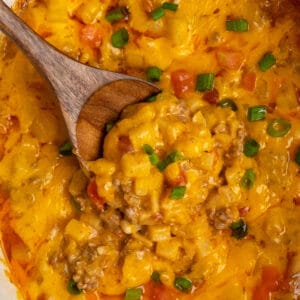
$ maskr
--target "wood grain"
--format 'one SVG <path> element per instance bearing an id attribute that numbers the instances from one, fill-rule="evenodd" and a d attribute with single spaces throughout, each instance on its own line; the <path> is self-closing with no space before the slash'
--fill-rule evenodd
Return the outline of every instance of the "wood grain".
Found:
<path id="1" fill-rule="evenodd" d="M 140 101 L 148 96 L 161 92 L 158 87 L 140 79 L 122 74 L 94 68 L 80 63 L 68 57 L 56 49 L 40 37 L 31 29 L 16 15 L 12 11 L 2 0 L 0 0 L 0 29 L 21 48 L 25 54 L 50 83 L 54 90 L 60 103 L 61 109 L 67 125 L 70 137 L 80 159 L 89 160 L 97 158 L 100 152 L 100 147 L 103 136 L 103 129 L 106 123 L 112 119 L 116 119 L 119 114 L 127 105 Z"/>

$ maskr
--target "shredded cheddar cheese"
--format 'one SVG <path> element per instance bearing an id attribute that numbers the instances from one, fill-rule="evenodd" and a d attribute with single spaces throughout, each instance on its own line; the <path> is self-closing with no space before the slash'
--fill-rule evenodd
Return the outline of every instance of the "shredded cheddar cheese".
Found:
<path id="1" fill-rule="evenodd" d="M 157 0 L 45 0 L 19 1 L 14 9 L 38 34 L 66 54 L 83 63 L 148 79 L 161 87 L 163 92 L 125 109 L 119 119 L 108 123 L 102 157 L 86 164 L 91 175 L 88 179 L 71 151 L 68 136 L 58 104 L 50 89 L 30 63 L 10 41 L 1 36 L 0 52 L 0 225 L 3 248 L 10 271 L 10 278 L 19 289 L 23 299 L 134 300 L 198 299 L 213 300 L 239 300 L 298 299 L 300 295 L 300 6 L 299 0 L 223 0 L 181 0 L 168 2 Z"/>

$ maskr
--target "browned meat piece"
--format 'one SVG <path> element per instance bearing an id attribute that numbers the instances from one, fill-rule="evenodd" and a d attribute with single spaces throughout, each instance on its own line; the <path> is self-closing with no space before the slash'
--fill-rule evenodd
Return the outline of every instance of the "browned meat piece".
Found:
<path id="1" fill-rule="evenodd" d="M 232 223 L 232 214 L 230 209 L 224 207 L 219 209 L 214 210 L 210 210 L 208 213 L 208 216 L 209 222 L 215 229 L 219 230 L 223 230 L 227 228 L 228 228 L 229 224 Z"/>

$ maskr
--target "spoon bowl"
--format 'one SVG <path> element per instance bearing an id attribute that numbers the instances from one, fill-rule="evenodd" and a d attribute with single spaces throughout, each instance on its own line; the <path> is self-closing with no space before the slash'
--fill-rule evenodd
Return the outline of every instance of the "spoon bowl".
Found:
<path id="1" fill-rule="evenodd" d="M 16 43 L 51 85 L 59 101 L 72 143 L 76 150 L 76 154 L 80 160 L 88 161 L 96 159 L 100 155 L 101 145 L 103 139 L 105 126 L 109 121 L 117 119 L 121 111 L 128 105 L 142 101 L 144 99 L 161 91 L 158 87 L 148 82 L 141 79 L 123 74 L 95 68 L 80 63 L 68 57 L 56 49 L 40 37 L 32 30 L 1 0 L 0 1 L 0 30 Z"/>

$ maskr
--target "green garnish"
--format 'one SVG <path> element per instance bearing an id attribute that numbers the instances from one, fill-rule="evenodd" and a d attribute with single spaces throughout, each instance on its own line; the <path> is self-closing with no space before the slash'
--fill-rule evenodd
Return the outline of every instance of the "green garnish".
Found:
<path id="1" fill-rule="evenodd" d="M 162 4 L 162 8 L 167 10 L 176 11 L 178 8 L 178 4 L 170 3 L 171 2 L 166 2 Z"/>
<path id="2" fill-rule="evenodd" d="M 155 102 L 157 99 L 157 95 L 153 95 L 145 99 L 145 102 L 152 103 L 150 102 Z"/>
<path id="3" fill-rule="evenodd" d="M 165 11 L 163 7 L 159 7 L 157 8 L 150 13 L 154 21 L 155 19 L 155 21 L 161 18 L 165 15 Z"/>
<path id="4" fill-rule="evenodd" d="M 180 186 L 172 188 L 170 198 L 173 199 L 182 199 L 184 196 L 186 191 L 186 187 L 184 186 Z"/>
<path id="5" fill-rule="evenodd" d="M 158 168 L 161 172 L 165 170 L 168 165 L 172 163 L 183 159 L 183 158 L 182 154 L 177 151 L 173 151 L 172 153 L 168 155 L 165 159 L 157 164 L 157 165 Z"/>
<path id="6" fill-rule="evenodd" d="M 111 41 L 112 45 L 116 48 L 121 48 L 125 46 L 128 43 L 129 39 L 129 35 L 126 29 L 124 28 L 122 28 L 113 33 L 111 37 Z"/>
<path id="7" fill-rule="evenodd" d="M 152 275 L 151 276 L 152 281 L 153 281 L 157 284 L 161 284 L 160 275 L 161 274 L 157 271 L 153 271 Z"/>
<path id="8" fill-rule="evenodd" d="M 148 81 L 152 82 L 156 82 L 160 81 L 161 76 L 162 72 L 158 67 L 154 66 L 150 67 L 146 70 L 146 77 Z"/>
<path id="9" fill-rule="evenodd" d="M 273 137 L 282 137 L 286 135 L 289 131 L 291 128 L 291 123 L 290 123 L 286 120 L 281 118 L 278 118 L 274 119 L 268 124 L 267 131 L 268 134 Z"/>
<path id="10" fill-rule="evenodd" d="M 226 98 L 226 99 L 221 100 L 218 104 L 220 107 L 225 108 L 229 108 L 233 111 L 237 111 L 238 109 L 237 105 L 236 104 L 233 100 L 229 99 Z"/>
<path id="11" fill-rule="evenodd" d="M 258 152 L 260 147 L 259 143 L 257 143 L 257 141 L 253 139 L 247 139 L 244 144 L 243 152 L 247 157 L 251 157 L 255 156 Z"/>
<path id="12" fill-rule="evenodd" d="M 258 64 L 261 71 L 265 72 L 266 71 L 270 68 L 275 64 L 276 64 L 276 59 L 273 54 L 269 52 L 270 53 L 266 53 L 261 59 Z"/>
<path id="13" fill-rule="evenodd" d="M 229 228 L 230 228 L 232 232 L 232 236 L 239 240 L 245 237 L 248 233 L 248 228 L 247 224 L 242 220 L 244 219 L 241 219 L 237 221 L 230 224 Z"/>
<path id="14" fill-rule="evenodd" d="M 115 121 L 110 121 L 106 123 L 105 128 L 105 132 L 107 133 L 112 129 L 115 124 Z"/>
<path id="15" fill-rule="evenodd" d="M 300 167 L 300 146 L 298 146 L 298 147 L 295 154 L 295 161 Z"/>
<path id="16" fill-rule="evenodd" d="M 192 287 L 192 281 L 189 279 L 182 277 L 176 277 L 174 281 L 174 287 L 180 291 L 185 293 L 189 293 L 191 291 Z"/>
<path id="17" fill-rule="evenodd" d="M 147 154 L 152 165 L 158 166 L 157 165 L 160 161 L 159 157 L 157 155 L 154 151 L 154 150 L 150 145 L 146 144 L 144 144 L 143 147 L 144 152 Z"/>
<path id="18" fill-rule="evenodd" d="M 266 106 L 262 105 L 257 106 L 249 107 L 248 110 L 247 117 L 248 121 L 252 122 L 261 120 L 265 119 L 267 110 Z"/>
<path id="19" fill-rule="evenodd" d="M 214 83 L 214 78 L 216 76 L 212 73 L 203 73 L 205 74 L 200 74 L 197 76 L 196 83 L 196 91 L 204 92 L 205 91 L 209 91 L 213 89 Z"/>
<path id="20" fill-rule="evenodd" d="M 241 180 L 241 184 L 243 188 L 247 189 L 251 189 L 253 186 L 254 182 L 256 178 L 256 174 L 254 172 L 252 168 L 246 170 Z"/>
<path id="21" fill-rule="evenodd" d="M 67 141 L 69 142 L 66 142 L 59 147 L 59 154 L 63 156 L 68 156 L 72 155 L 72 150 L 73 146 L 71 142 Z"/>
<path id="22" fill-rule="evenodd" d="M 247 32 L 249 29 L 248 21 L 245 19 L 237 19 L 233 20 L 227 20 L 226 23 L 226 30 L 228 31 L 243 32 Z"/>
<path id="23" fill-rule="evenodd" d="M 125 300 L 140 300 L 142 296 L 143 292 L 142 288 L 130 288 L 126 290 L 125 296 Z"/>
<path id="24" fill-rule="evenodd" d="M 118 7 L 114 9 L 107 13 L 105 17 L 107 21 L 112 22 L 110 23 L 115 22 L 121 20 L 125 18 L 127 14 L 127 11 L 125 7 Z"/>
<path id="25" fill-rule="evenodd" d="M 77 295 L 81 294 L 82 291 L 78 288 L 77 283 L 73 280 L 75 279 L 71 278 L 68 283 L 67 285 L 67 289 L 69 293 L 73 295 Z"/>

